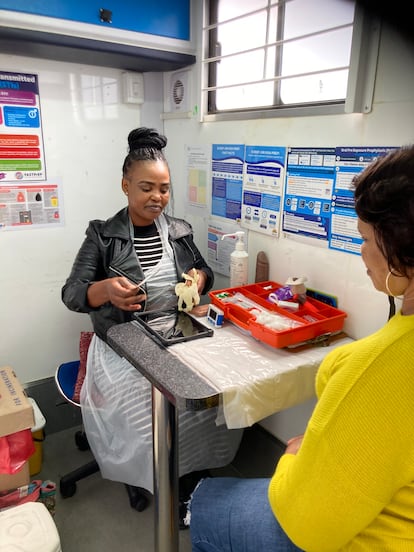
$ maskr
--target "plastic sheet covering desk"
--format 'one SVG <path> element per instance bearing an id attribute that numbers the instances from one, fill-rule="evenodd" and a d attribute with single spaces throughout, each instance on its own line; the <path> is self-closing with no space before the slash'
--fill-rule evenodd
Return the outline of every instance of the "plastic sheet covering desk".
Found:
<path id="1" fill-rule="evenodd" d="M 131 322 L 112 327 L 108 332 L 108 342 L 113 349 L 132 363 L 152 384 L 152 409 L 154 454 L 155 552 L 178 552 L 178 439 L 177 414 L 180 409 L 198 410 L 220 405 L 219 421 L 227 423 L 229 428 L 246 427 L 267 416 L 305 401 L 314 395 L 314 380 L 316 371 L 321 361 L 330 350 L 352 340 L 344 336 L 328 345 L 285 350 L 275 349 L 259 342 L 229 323 L 214 331 L 214 336 L 175 345 L 165 349 L 148 336 L 137 323 Z"/>
<path id="2" fill-rule="evenodd" d="M 313 345 L 287 349 L 276 349 L 257 340 L 227 321 L 222 328 L 215 330 L 214 337 L 175 345 L 171 349 L 172 354 L 188 365 L 220 391 L 220 413 L 218 422 L 225 423 L 229 429 L 248 427 L 268 416 L 306 401 L 315 396 L 315 375 L 320 362 L 329 351 L 341 344 L 352 341 L 343 335 L 332 338 L 327 346 Z"/>

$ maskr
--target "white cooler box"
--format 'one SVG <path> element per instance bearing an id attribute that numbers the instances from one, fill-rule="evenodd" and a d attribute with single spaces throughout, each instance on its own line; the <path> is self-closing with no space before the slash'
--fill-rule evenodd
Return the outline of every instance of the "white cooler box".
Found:
<path id="1" fill-rule="evenodd" d="M 18 506 L 9 508 L 0 512 L 0 552 L 61 552 L 60 539 L 54 520 L 44 504 L 37 502 L 29 502 Z"/>

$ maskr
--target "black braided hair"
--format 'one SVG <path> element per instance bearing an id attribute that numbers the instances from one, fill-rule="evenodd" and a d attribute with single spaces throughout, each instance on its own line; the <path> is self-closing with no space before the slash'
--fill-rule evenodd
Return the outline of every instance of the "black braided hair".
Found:
<path id="1" fill-rule="evenodd" d="M 134 162 L 145 161 L 153 161 L 160 160 L 164 162 L 168 165 L 163 150 L 167 143 L 167 138 L 154 129 L 144 127 L 140 127 L 131 131 L 128 136 L 128 140 L 129 152 L 124 161 L 122 170 L 123 172 L 123 176 L 126 176 L 131 166 Z"/>

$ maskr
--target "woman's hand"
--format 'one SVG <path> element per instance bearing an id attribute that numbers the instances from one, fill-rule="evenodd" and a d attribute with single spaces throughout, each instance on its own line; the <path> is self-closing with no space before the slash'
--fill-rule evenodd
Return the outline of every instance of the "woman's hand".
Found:
<path id="1" fill-rule="evenodd" d="M 98 307 L 108 302 L 121 310 L 130 311 L 136 311 L 142 308 L 141 304 L 146 298 L 146 294 L 142 292 L 139 286 L 130 282 L 127 278 L 123 277 L 110 278 L 91 284 L 88 289 L 88 301 L 90 306 L 94 307 Z"/>
<path id="2" fill-rule="evenodd" d="M 198 278 L 197 281 L 197 285 L 198 293 L 201 295 L 204 289 L 206 283 L 207 277 L 205 273 L 202 271 L 194 268 L 190 270 L 189 269 L 188 274 L 191 278 L 195 278 L 197 273 Z M 187 285 L 191 285 L 191 282 L 186 282 Z"/>
<path id="3" fill-rule="evenodd" d="M 288 440 L 286 450 L 285 448 L 285 453 L 289 454 L 293 454 L 296 455 L 299 450 L 304 437 L 303 435 L 299 435 Z"/>

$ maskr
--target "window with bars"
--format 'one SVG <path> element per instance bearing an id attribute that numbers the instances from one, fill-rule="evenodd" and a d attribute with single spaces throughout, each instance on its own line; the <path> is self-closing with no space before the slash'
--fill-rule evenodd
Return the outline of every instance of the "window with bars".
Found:
<path id="1" fill-rule="evenodd" d="M 369 111 L 372 97 L 373 80 L 378 46 L 379 22 L 369 19 L 358 12 L 355 0 L 205 0 L 203 35 L 203 97 L 206 114 L 260 112 L 315 106 L 343 106 L 347 103 L 348 111 Z"/>

